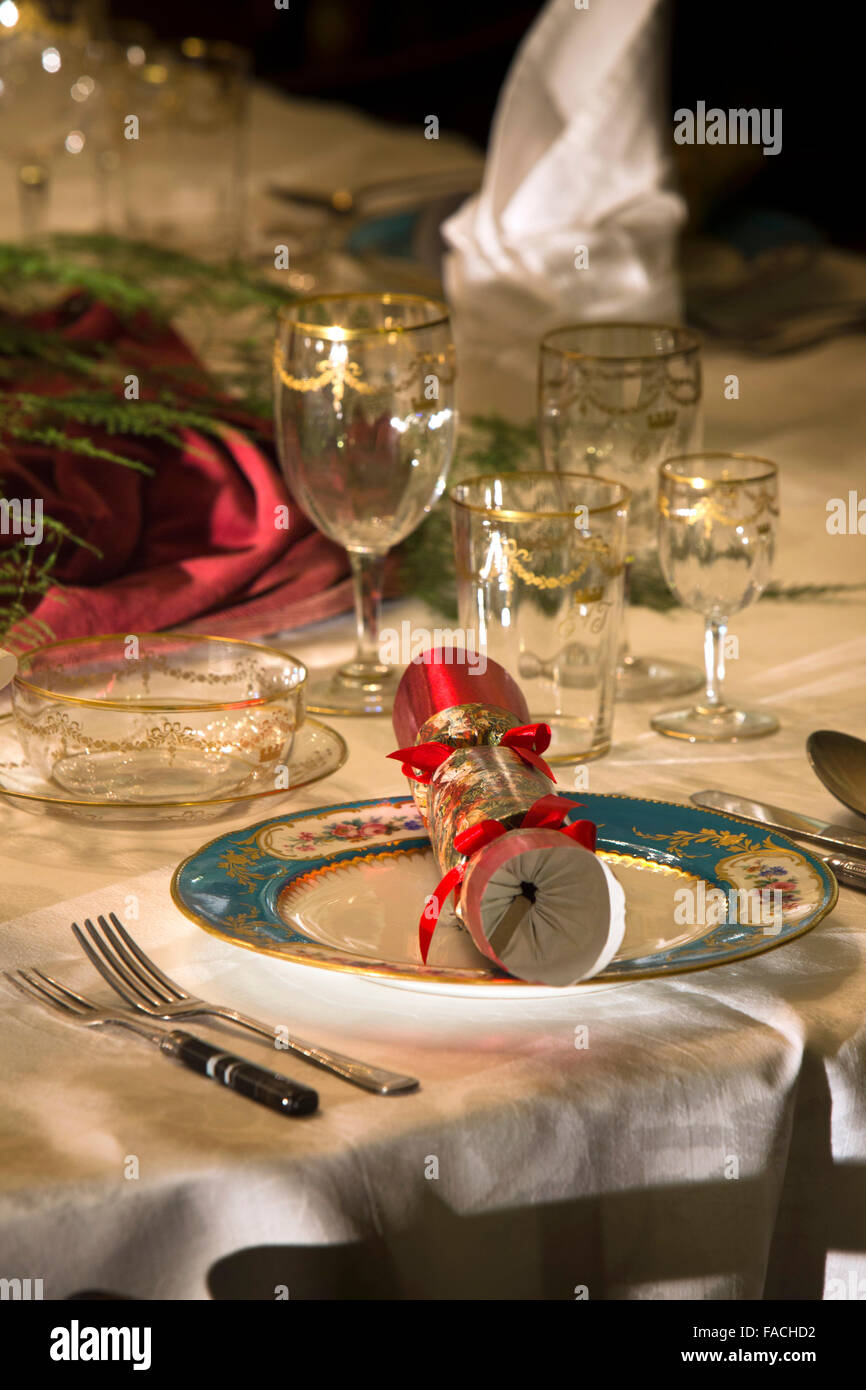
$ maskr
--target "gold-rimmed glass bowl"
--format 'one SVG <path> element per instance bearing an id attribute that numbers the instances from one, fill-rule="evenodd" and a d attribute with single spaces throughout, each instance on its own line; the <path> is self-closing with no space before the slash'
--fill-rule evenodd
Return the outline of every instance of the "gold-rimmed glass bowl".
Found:
<path id="1" fill-rule="evenodd" d="M 744 710 L 728 703 L 724 694 L 726 639 L 730 619 L 760 597 L 772 573 L 779 506 L 777 465 L 764 458 L 732 453 L 703 453 L 669 459 L 660 467 L 658 504 L 660 559 L 665 580 L 680 603 L 705 617 L 705 693 L 693 707 L 662 712 L 651 719 L 652 727 L 659 733 L 696 742 L 731 742 L 772 733 L 780 727 L 777 717 L 768 710 Z"/>
<path id="2" fill-rule="evenodd" d="M 553 330 L 542 339 L 539 358 L 538 417 L 541 454 L 546 467 L 559 471 L 576 471 L 597 474 L 623 483 L 631 493 L 628 546 L 629 565 L 654 567 L 657 541 L 656 510 L 658 466 L 666 458 L 702 447 L 702 384 L 700 339 L 693 332 L 679 327 L 650 323 L 579 323 Z M 664 658 L 631 655 L 625 631 L 617 669 L 617 699 L 634 700 L 687 693 L 701 685 L 700 670 Z"/>
<path id="3" fill-rule="evenodd" d="M 264 645 L 183 633 L 138 633 L 94 637 L 47 644 L 21 657 L 12 686 L 13 713 L 20 741 L 32 766 L 53 784 L 76 795 L 141 804 L 214 799 L 269 786 L 288 786 L 288 766 L 296 730 L 304 720 L 306 669 L 295 657 Z"/>
<path id="4" fill-rule="evenodd" d="M 439 301 L 408 293 L 345 293 L 302 298 L 283 308 L 274 354 L 274 389 L 277 442 L 282 469 L 295 500 L 322 532 L 349 552 L 355 591 L 357 646 L 355 657 L 332 674 L 315 673 L 308 696 L 309 709 L 321 714 L 377 714 L 390 710 L 398 676 L 380 654 L 378 628 L 384 564 L 387 552 L 414 531 L 443 491 L 455 440 L 455 363 L 448 307 Z"/>

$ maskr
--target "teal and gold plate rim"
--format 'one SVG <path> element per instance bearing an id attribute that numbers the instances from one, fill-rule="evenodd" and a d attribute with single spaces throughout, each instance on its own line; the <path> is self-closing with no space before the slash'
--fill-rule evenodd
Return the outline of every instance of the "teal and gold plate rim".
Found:
<path id="1" fill-rule="evenodd" d="M 235 945 L 294 963 L 396 981 L 520 990 L 539 988 L 494 972 L 377 959 L 319 943 L 306 937 L 278 914 L 279 897 L 292 883 L 323 868 L 371 858 L 429 849 L 429 841 L 411 796 L 366 799 L 294 812 L 216 837 L 180 863 L 171 880 L 171 896 L 178 909 L 200 928 Z M 618 958 L 584 985 L 662 978 L 738 962 L 774 949 L 805 934 L 832 911 L 838 899 L 838 883 L 822 860 L 775 831 L 756 842 L 753 825 L 737 817 L 667 801 L 583 792 L 568 797 L 599 827 L 598 848 L 615 868 L 617 860 L 668 868 L 721 887 L 777 886 L 783 897 L 783 922 L 777 934 L 769 935 L 752 925 L 726 921 L 683 945 L 639 958 Z M 378 810 L 381 829 L 358 845 L 340 848 L 340 838 L 324 825 L 319 835 L 302 829 L 305 822 L 343 816 L 342 824 L 360 835 L 365 826 L 364 813 Z M 295 848 L 275 855 L 268 848 L 274 833 L 298 839 Z M 397 829 L 392 833 L 382 815 L 389 807 Z"/>

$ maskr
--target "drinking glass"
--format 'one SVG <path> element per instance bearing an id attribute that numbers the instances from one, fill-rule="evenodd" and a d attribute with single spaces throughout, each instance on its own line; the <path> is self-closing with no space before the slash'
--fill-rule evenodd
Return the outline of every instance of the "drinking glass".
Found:
<path id="1" fill-rule="evenodd" d="M 534 719 L 548 723 L 553 733 L 548 760 L 555 763 L 581 762 L 604 755 L 610 748 L 616 664 L 622 612 L 629 493 L 622 484 L 586 475 L 537 470 L 466 479 L 451 490 L 460 625 L 467 645 L 501 663 L 521 684 Z"/>
<path id="2" fill-rule="evenodd" d="M 758 598 L 768 583 L 772 568 L 778 512 L 777 466 L 766 459 L 733 453 L 709 453 L 674 457 L 661 465 L 658 503 L 660 560 L 664 577 L 680 603 L 704 615 L 706 625 L 704 647 L 707 686 L 702 700 L 693 707 L 663 712 L 651 718 L 652 727 L 658 732 L 692 741 L 731 741 L 770 734 L 780 727 L 777 717 L 768 711 L 744 710 L 728 705 L 724 699 L 725 643 L 729 619 Z"/>
<path id="3" fill-rule="evenodd" d="M 70 6 L 68 20 L 52 16 L 50 9 L 2 4 L 0 12 L 0 159 L 15 170 L 21 239 L 32 241 L 50 230 L 92 231 L 104 225 L 110 134 L 108 103 L 110 56 L 109 47 L 90 38 L 84 16 Z"/>
<path id="4" fill-rule="evenodd" d="M 539 366 L 539 433 L 544 466 L 560 471 L 585 471 L 621 481 L 630 491 L 628 562 L 653 563 L 656 545 L 657 466 L 667 457 L 701 447 L 701 402 L 702 386 L 699 338 L 688 330 L 657 324 L 596 323 L 567 326 L 550 332 L 542 339 Z M 664 659 L 631 655 L 625 630 L 617 670 L 617 699 L 632 700 L 687 693 L 702 684 L 699 669 Z"/>
<path id="5" fill-rule="evenodd" d="M 319 295 L 298 300 L 282 310 L 274 358 L 276 433 L 282 469 L 296 501 L 320 530 L 348 550 L 355 587 L 357 654 L 329 678 L 311 682 L 307 707 L 317 712 L 336 714 L 378 714 L 390 710 L 398 674 L 380 658 L 378 630 L 384 563 L 387 552 L 415 529 L 443 491 L 453 451 L 456 427 L 454 350 L 447 305 L 417 294 L 357 293 Z"/>
<path id="6" fill-rule="evenodd" d="M 247 52 L 225 41 L 188 37 L 176 44 L 127 44 L 114 93 L 119 182 L 122 190 L 124 228 L 128 236 L 218 258 L 237 256 L 244 250 L 248 99 L 250 61 Z M 126 135 L 127 113 L 134 113 L 139 123 L 133 139 Z"/>

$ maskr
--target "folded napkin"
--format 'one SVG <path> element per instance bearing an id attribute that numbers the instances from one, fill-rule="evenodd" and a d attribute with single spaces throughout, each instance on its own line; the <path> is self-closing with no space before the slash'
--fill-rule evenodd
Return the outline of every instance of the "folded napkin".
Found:
<path id="1" fill-rule="evenodd" d="M 148 465 L 151 475 L 41 444 L 18 444 L 3 449 L 0 466 L 6 498 L 42 499 L 43 512 L 98 549 L 101 555 L 67 541 L 62 544 L 55 573 L 65 588 L 48 590 L 30 615 L 49 625 L 57 638 L 180 626 L 225 635 L 282 631 L 331 616 L 353 606 L 346 553 L 315 530 L 288 493 L 269 444 L 269 427 L 247 418 L 227 399 L 216 436 L 184 427 L 180 445 L 148 437 L 119 436 L 88 427 L 87 435 L 95 444 Z M 205 378 L 179 335 L 141 315 L 123 322 L 106 306 L 76 296 L 54 312 L 30 317 L 29 326 L 57 333 L 86 352 L 92 343 L 109 341 L 121 384 L 126 373 L 138 374 L 142 401 L 155 396 L 169 369 L 184 369 L 184 402 L 194 410 Z M 57 372 L 48 378 L 42 368 L 38 390 L 61 396 L 81 387 Z M 5 645 L 18 650 L 29 644 L 13 627 Z M 0 547 L 14 543 L 14 538 L 0 535 Z"/>
<path id="2" fill-rule="evenodd" d="M 445 283 L 455 314 L 464 408 L 496 408 L 518 420 L 534 413 L 538 341 L 548 329 L 576 320 L 676 318 L 679 300 L 674 261 L 675 233 L 685 214 L 683 200 L 665 188 L 670 176 L 671 131 L 664 114 L 665 31 L 660 0 L 629 0 L 577 10 L 573 0 L 549 0 L 519 49 L 499 99 L 481 191 L 443 225 L 444 236 L 451 249 L 446 258 Z"/>

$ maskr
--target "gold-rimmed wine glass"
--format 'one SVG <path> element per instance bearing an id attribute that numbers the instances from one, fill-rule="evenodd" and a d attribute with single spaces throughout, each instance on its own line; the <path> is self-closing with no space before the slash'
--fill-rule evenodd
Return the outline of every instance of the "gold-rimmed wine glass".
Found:
<path id="1" fill-rule="evenodd" d="M 763 458 L 733 453 L 704 453 L 671 458 L 661 465 L 659 476 L 659 548 L 663 576 L 680 603 L 704 615 L 706 685 L 703 697 L 692 707 L 659 713 L 650 720 L 656 732 L 692 741 L 731 741 L 770 734 L 779 728 L 778 718 L 768 710 L 744 710 L 728 704 L 724 696 L 725 644 L 729 619 L 760 597 L 771 575 L 779 510 L 777 465 Z"/>
<path id="2" fill-rule="evenodd" d="M 631 565 L 654 565 L 657 540 L 656 511 L 658 466 L 666 457 L 699 448 L 702 442 L 702 387 L 700 339 L 687 329 L 652 323 L 579 323 L 553 330 L 542 339 L 539 358 L 538 417 L 541 453 L 545 466 L 560 472 L 589 472 L 624 483 L 631 495 L 625 601 Z M 683 694 L 701 686 L 700 669 L 662 658 L 632 655 L 625 631 L 617 669 L 616 698 L 634 700 Z"/>
<path id="3" fill-rule="evenodd" d="M 415 294 L 358 292 L 304 297 L 282 309 L 274 356 L 274 383 L 277 442 L 282 468 L 294 498 L 318 528 L 348 550 L 355 587 L 357 646 L 355 658 L 332 673 L 309 682 L 308 709 L 333 714 L 377 714 L 389 711 L 398 679 L 394 670 L 380 657 L 378 629 L 384 563 L 388 551 L 416 528 L 444 490 L 456 433 L 454 352 L 448 306 L 436 300 Z"/>

